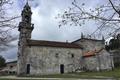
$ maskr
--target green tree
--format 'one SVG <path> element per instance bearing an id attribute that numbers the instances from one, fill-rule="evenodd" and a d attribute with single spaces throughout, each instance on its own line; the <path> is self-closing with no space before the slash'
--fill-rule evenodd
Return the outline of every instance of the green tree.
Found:
<path id="1" fill-rule="evenodd" d="M 71 7 L 68 8 L 68 10 L 65 10 L 64 13 L 61 14 L 60 13 L 58 17 L 62 18 L 60 22 L 59 21 L 60 25 L 58 26 L 68 25 L 68 24 L 70 25 L 81 26 L 89 22 L 90 21 L 97 23 L 97 25 L 99 24 L 98 28 L 92 33 L 90 34 L 91 36 L 98 31 L 100 31 L 102 34 L 102 30 L 103 32 L 104 30 L 103 35 L 105 31 L 106 32 L 108 36 L 113 36 L 120 31 L 120 17 L 119 19 L 120 15 L 120 0 L 90 0 L 87 2 L 94 1 L 92 2 L 99 1 L 99 3 L 98 4 L 94 3 L 97 4 L 93 6 L 95 7 L 90 6 L 93 8 L 89 8 L 86 4 L 90 4 L 86 2 L 87 3 L 82 3 L 83 0 L 74 0 L 72 3 Z"/>
<path id="2" fill-rule="evenodd" d="M 0 68 L 7 66 L 6 65 L 5 60 L 1 55 L 0 57 Z"/>

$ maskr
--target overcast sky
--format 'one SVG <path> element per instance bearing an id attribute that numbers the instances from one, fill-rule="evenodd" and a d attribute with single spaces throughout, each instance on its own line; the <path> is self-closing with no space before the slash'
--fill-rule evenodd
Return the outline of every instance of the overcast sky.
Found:
<path id="1" fill-rule="evenodd" d="M 86 25 L 82 27 L 72 26 L 66 25 L 68 26 L 64 26 L 60 28 L 58 26 L 59 19 L 55 19 L 56 16 L 60 13 L 64 12 L 64 10 L 69 9 L 67 8 L 71 6 L 71 2 L 74 0 L 32 0 L 34 1 L 30 1 L 29 3 L 32 9 L 33 14 L 32 15 L 32 22 L 34 25 L 34 29 L 32 33 L 32 39 L 43 40 L 57 41 L 61 41 L 65 42 L 66 40 L 70 42 L 80 38 L 81 34 L 80 36 L 81 32 L 82 32 L 86 34 L 92 33 L 96 28 L 95 26 L 93 29 L 93 23 L 89 23 Z M 21 12 L 26 2 L 23 0 L 13 0 L 14 2 L 14 3 L 11 8 L 11 9 L 8 10 L 8 13 L 11 15 L 21 15 Z M 12 49 L 11 49 L 8 51 L 7 51 L 0 53 L 2 55 L 8 60 L 12 60 L 17 58 L 17 47 Z M 91 1 L 87 0 L 84 0 L 84 2 L 88 2 L 87 5 L 87 7 L 95 7 L 93 6 L 101 1 L 102 0 L 89 0 Z M 14 31 L 14 34 L 19 34 L 19 33 L 16 28 Z M 16 23 L 18 23 L 20 22 L 20 18 L 19 21 L 18 19 Z M 17 46 L 17 41 L 15 43 Z M 82 1 L 83 3 L 83 0 L 79 0 Z"/>

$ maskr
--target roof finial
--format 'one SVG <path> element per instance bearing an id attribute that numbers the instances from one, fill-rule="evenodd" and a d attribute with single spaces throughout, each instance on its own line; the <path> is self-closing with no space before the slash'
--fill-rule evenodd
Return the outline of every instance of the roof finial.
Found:
<path id="1" fill-rule="evenodd" d="M 26 0 L 26 5 L 29 5 L 29 0 Z"/>
<path id="2" fill-rule="evenodd" d="M 25 7 L 29 7 L 29 0 L 26 0 L 26 2 Z"/>
<path id="3" fill-rule="evenodd" d="M 27 0 L 26 4 L 28 4 L 28 0 Z"/>
<path id="4" fill-rule="evenodd" d="M 28 2 L 28 0 L 27 0 L 27 4 Z"/>

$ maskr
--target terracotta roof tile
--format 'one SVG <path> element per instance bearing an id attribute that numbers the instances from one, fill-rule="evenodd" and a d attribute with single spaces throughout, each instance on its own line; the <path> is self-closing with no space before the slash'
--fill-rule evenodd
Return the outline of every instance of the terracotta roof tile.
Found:
<path id="1" fill-rule="evenodd" d="M 81 46 L 78 45 L 73 43 L 64 42 L 60 42 L 50 41 L 36 40 L 28 40 L 28 44 L 26 45 L 33 46 L 41 46 L 52 47 L 56 47 L 69 48 L 77 48 L 81 49 Z"/>
<path id="2" fill-rule="evenodd" d="M 98 50 L 87 51 L 89 52 L 83 53 L 83 57 L 87 57 L 94 56 L 98 53 L 102 51 L 104 48 L 102 48 Z"/>
<path id="3" fill-rule="evenodd" d="M 83 57 L 94 56 L 96 52 L 94 51 L 90 51 L 85 53 L 84 52 Z"/>

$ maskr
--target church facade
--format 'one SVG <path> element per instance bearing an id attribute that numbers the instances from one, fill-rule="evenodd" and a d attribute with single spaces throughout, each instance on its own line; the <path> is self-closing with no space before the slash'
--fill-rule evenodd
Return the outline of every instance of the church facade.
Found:
<path id="1" fill-rule="evenodd" d="M 105 53 L 104 44 L 104 40 L 98 40 L 83 38 L 80 39 L 72 42 L 71 43 L 65 42 L 46 41 L 40 40 L 32 40 L 31 37 L 32 30 L 34 29 L 34 25 L 31 22 L 31 16 L 32 14 L 30 6 L 29 7 L 28 2 L 24 7 L 24 8 L 21 15 L 22 17 L 22 21 L 20 22 L 18 27 L 19 27 L 18 31 L 20 32 L 18 46 L 18 55 L 17 70 L 17 74 L 20 75 L 41 75 L 66 73 L 79 71 L 84 70 L 92 70 L 98 71 L 104 69 L 106 69 L 111 70 L 113 67 L 112 59 L 110 54 L 106 52 Z M 98 56 L 96 57 L 97 52 L 98 54 L 97 50 L 99 50 L 99 54 L 102 54 L 99 59 L 103 59 L 104 60 L 98 60 Z M 92 53 L 92 55 L 88 52 L 92 50 L 96 50 L 96 52 Z M 105 68 L 101 68 L 100 64 L 104 66 L 101 66 Z M 91 65 L 94 64 L 94 67 L 88 65 Z M 90 59 L 94 61 L 91 63 Z M 105 63 L 103 64 L 103 62 L 107 62 Z M 104 59 L 102 58 L 105 58 L 105 61 Z M 108 56 L 105 56 L 106 55 Z M 108 58 L 109 57 L 111 58 Z M 99 62 L 100 61 L 102 62 Z"/>

